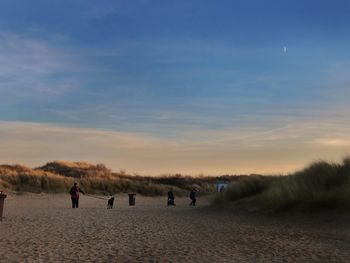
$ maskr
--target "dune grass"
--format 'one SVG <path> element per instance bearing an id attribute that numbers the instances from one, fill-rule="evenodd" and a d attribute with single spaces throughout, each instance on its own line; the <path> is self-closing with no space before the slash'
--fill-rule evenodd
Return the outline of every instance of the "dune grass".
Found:
<path id="1" fill-rule="evenodd" d="M 201 176 L 197 177 L 185 176 L 180 174 L 155 177 L 151 176 L 129 175 L 122 171 L 118 173 L 113 172 L 102 164 L 95 165 L 82 162 L 73 163 L 61 161 L 51 162 L 43 166 L 33 169 L 20 165 L 0 165 L 0 190 L 12 190 L 22 192 L 68 192 L 74 182 L 78 182 L 84 191 L 91 194 L 113 195 L 115 194 L 133 192 L 148 196 L 164 196 L 170 189 L 178 196 L 188 196 L 190 190 L 194 187 L 198 189 L 200 194 L 208 194 L 215 193 L 215 185 L 217 181 L 230 181 L 230 187 L 223 192 L 216 195 L 214 203 L 221 204 L 242 200 L 249 200 L 248 204 L 261 207 L 263 209 L 279 211 L 284 211 L 296 208 L 309 210 L 336 209 L 350 209 L 350 157 L 345 157 L 341 163 L 329 163 L 322 161 L 313 163 L 304 169 L 293 174 L 282 176 L 263 176 L 259 175 L 243 176 L 223 176 L 219 177 Z"/>
<path id="2" fill-rule="evenodd" d="M 0 187 L 3 189 L 9 189 L 17 191 L 38 192 L 60 192 L 64 191 L 69 188 L 69 186 L 73 184 L 73 178 L 64 177 L 48 172 L 40 170 L 33 170 L 29 168 L 19 165 L 0 165 Z"/>
<path id="3" fill-rule="evenodd" d="M 74 182 L 78 182 L 83 190 L 88 193 L 92 194 L 113 195 L 119 193 L 133 192 L 148 196 L 161 196 L 166 194 L 171 189 L 176 196 L 187 196 L 190 190 L 194 187 L 198 189 L 200 194 L 207 194 L 215 192 L 215 185 L 217 178 L 208 176 L 192 177 L 179 174 L 173 175 L 166 175 L 157 177 L 151 176 L 129 175 L 122 171 L 118 173 L 113 172 L 102 164 L 95 165 L 83 162 L 76 162 L 56 161 L 47 163 L 43 166 L 33 169 L 20 165 L 0 165 L 0 189 L 8 189 L 16 191 L 37 192 L 68 192 Z M 235 176 L 222 176 L 220 180 L 236 180 Z"/>
<path id="4" fill-rule="evenodd" d="M 262 208 L 279 211 L 284 211 L 296 208 L 304 210 L 342 209 L 350 210 L 350 157 L 346 157 L 341 164 L 329 163 L 322 161 L 316 162 L 302 170 L 290 175 L 282 176 L 254 176 L 245 178 L 237 182 L 231 184 L 227 191 L 218 195 L 215 200 L 216 203 L 225 203 L 240 200 L 249 197 L 251 203 L 259 206 Z"/>

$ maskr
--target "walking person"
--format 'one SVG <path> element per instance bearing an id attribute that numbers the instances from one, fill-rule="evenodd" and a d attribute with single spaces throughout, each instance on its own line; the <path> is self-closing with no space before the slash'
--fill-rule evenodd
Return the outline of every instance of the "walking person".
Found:
<path id="1" fill-rule="evenodd" d="M 77 183 L 74 183 L 74 186 L 70 189 L 70 193 L 72 202 L 72 208 L 78 208 L 79 202 L 79 193 L 85 194 L 84 191 L 81 190 Z"/>
<path id="2" fill-rule="evenodd" d="M 167 205 L 170 206 L 174 206 L 176 205 L 174 201 L 175 198 L 173 192 L 170 190 L 168 193 L 168 200 Z"/>
<path id="3" fill-rule="evenodd" d="M 114 199 L 116 199 L 112 196 L 109 200 L 108 198 L 107 205 L 107 209 L 112 209 L 114 204 Z"/>
<path id="4" fill-rule="evenodd" d="M 191 201 L 190 206 L 195 206 L 196 204 L 196 196 L 197 190 L 194 188 L 193 188 L 190 193 L 190 197 Z"/>

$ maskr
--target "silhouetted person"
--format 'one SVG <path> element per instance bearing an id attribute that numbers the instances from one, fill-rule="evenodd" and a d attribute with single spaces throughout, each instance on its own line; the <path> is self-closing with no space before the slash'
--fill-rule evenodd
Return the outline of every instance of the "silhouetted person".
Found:
<path id="1" fill-rule="evenodd" d="M 116 198 L 112 197 L 108 200 L 107 207 L 107 209 L 112 209 L 113 208 L 114 200 Z"/>
<path id="2" fill-rule="evenodd" d="M 78 183 L 74 183 L 74 186 L 70 189 L 70 193 L 72 202 L 72 208 L 78 208 L 79 202 L 79 193 L 85 194 L 84 191 L 81 190 L 77 184 Z"/>
<path id="3" fill-rule="evenodd" d="M 196 194 L 197 192 L 195 188 L 193 188 L 190 193 L 190 197 L 191 201 L 190 206 L 195 206 L 196 204 Z"/>
<path id="4" fill-rule="evenodd" d="M 168 194 L 168 206 L 175 206 L 175 204 L 174 199 L 175 199 L 174 195 L 172 191 L 169 191 Z"/>

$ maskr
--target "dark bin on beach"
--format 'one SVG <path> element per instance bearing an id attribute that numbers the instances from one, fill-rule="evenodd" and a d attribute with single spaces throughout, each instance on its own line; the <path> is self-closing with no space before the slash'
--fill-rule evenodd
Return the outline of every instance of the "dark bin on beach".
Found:
<path id="1" fill-rule="evenodd" d="M 3 210 L 4 205 L 4 201 L 7 195 L 6 195 L 1 192 L 0 193 L 0 221 L 2 220 Z"/>
<path id="2" fill-rule="evenodd" d="M 129 206 L 134 206 L 135 204 L 135 198 L 136 194 L 131 193 L 127 195 L 129 195 Z"/>

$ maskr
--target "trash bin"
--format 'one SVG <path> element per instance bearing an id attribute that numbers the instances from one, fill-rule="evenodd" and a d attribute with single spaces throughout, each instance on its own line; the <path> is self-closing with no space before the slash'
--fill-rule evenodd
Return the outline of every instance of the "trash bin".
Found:
<path id="1" fill-rule="evenodd" d="M 135 198 L 136 194 L 131 193 L 127 194 L 129 195 L 129 206 L 134 206 L 135 204 Z"/>
<path id="2" fill-rule="evenodd" d="M 7 195 L 3 194 L 3 192 L 0 192 L 0 221 L 2 220 L 3 210 L 4 205 L 4 201 Z"/>

